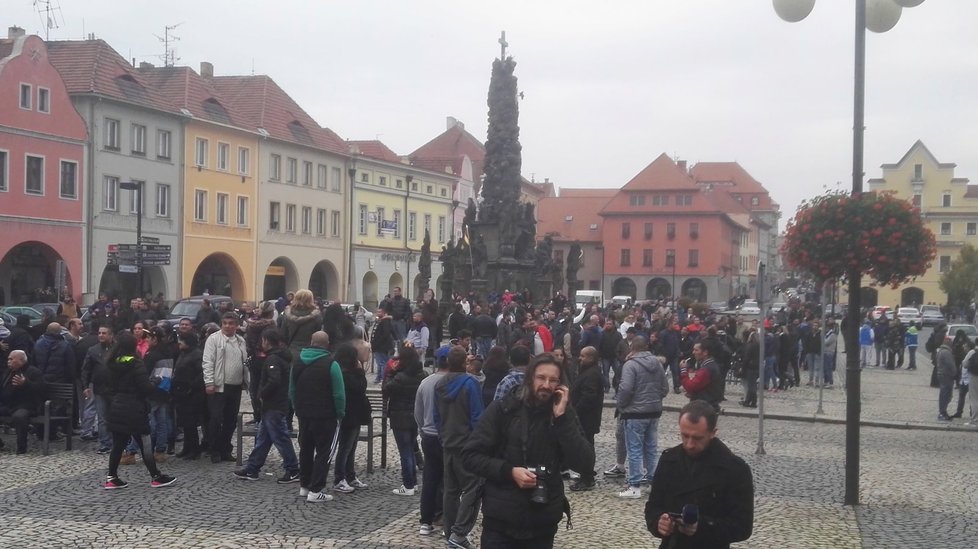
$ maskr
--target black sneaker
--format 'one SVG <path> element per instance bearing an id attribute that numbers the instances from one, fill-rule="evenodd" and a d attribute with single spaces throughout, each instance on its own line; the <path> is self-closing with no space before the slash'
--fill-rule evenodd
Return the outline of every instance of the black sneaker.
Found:
<path id="1" fill-rule="evenodd" d="M 283 476 L 277 479 L 277 483 L 281 484 L 285 484 L 299 482 L 300 478 L 298 472 L 285 472 Z"/>
<path id="2" fill-rule="evenodd" d="M 243 480 L 248 480 L 255 481 L 259 480 L 259 474 L 256 472 L 251 472 L 246 469 L 241 469 L 243 470 L 234 471 L 233 474 L 236 478 Z"/>
<path id="3" fill-rule="evenodd" d="M 595 482 L 586 482 L 579 480 L 578 481 L 570 485 L 569 489 L 574 492 L 587 491 L 593 490 L 595 487 Z"/>
<path id="4" fill-rule="evenodd" d="M 607 477 L 618 478 L 626 476 L 627 471 L 616 464 L 611 468 L 603 472 L 603 475 Z"/>
<path id="5" fill-rule="evenodd" d="M 108 476 L 105 482 L 103 487 L 107 490 L 122 489 L 128 487 L 128 483 L 115 476 Z"/>
<path id="6" fill-rule="evenodd" d="M 159 488 L 169 486 L 176 482 L 176 478 L 165 474 L 161 474 L 154 477 L 151 482 L 151 488 Z"/>

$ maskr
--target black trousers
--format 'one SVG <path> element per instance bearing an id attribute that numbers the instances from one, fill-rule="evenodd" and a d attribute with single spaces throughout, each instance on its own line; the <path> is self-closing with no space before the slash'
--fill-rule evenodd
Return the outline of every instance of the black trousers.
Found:
<path id="1" fill-rule="evenodd" d="M 330 468 L 330 463 L 334 458 L 337 450 L 339 430 L 339 423 L 336 419 L 314 418 L 304 418 L 300 416 L 298 438 L 299 448 L 299 466 L 300 486 L 308 489 L 312 492 L 320 492 L 325 488 Z"/>
<path id="2" fill-rule="evenodd" d="M 174 402 L 174 407 L 177 425 L 183 430 L 184 434 L 183 452 L 188 453 L 198 453 L 200 450 L 200 443 L 198 433 L 198 428 L 200 424 L 200 418 L 203 405 L 203 399 L 190 398 L 186 400 L 178 400 Z"/>
<path id="3" fill-rule="evenodd" d="M 552 549 L 554 545 L 554 538 L 556 534 L 556 524 L 552 533 L 527 539 L 516 538 L 509 536 L 502 532 L 484 527 L 481 535 L 480 546 L 483 549 Z"/>
<path id="4" fill-rule="evenodd" d="M 242 385 L 226 385 L 222 388 L 224 392 L 207 395 L 207 405 L 209 412 L 209 425 L 210 451 L 212 455 L 216 454 L 224 456 L 231 454 L 231 439 L 236 427 L 237 416 L 240 406 Z"/>
<path id="5" fill-rule="evenodd" d="M 420 507 L 420 522 L 424 524 L 432 524 L 437 516 L 443 512 L 443 489 L 444 467 L 443 449 L 439 437 L 421 433 L 421 440 L 426 466 L 422 472 L 422 483 Z"/>
<path id="6" fill-rule="evenodd" d="M 11 422 L 15 429 L 16 435 L 16 449 L 20 452 L 25 452 L 27 448 L 29 421 L 32 414 L 30 410 L 23 408 L 12 408 L 0 407 L 0 415 L 9 415 L 11 418 Z"/>

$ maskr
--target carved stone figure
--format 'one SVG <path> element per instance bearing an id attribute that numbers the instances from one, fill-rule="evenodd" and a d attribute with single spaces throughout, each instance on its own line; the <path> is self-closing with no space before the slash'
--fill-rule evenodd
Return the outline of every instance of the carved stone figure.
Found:
<path id="1" fill-rule="evenodd" d="M 473 278 L 480 279 L 484 279 L 486 272 L 488 256 L 486 245 L 481 235 L 477 234 L 471 246 L 471 257 Z"/>
<path id="2" fill-rule="evenodd" d="M 568 297 L 573 298 L 579 288 L 579 282 L 577 278 L 577 273 L 580 267 L 580 262 L 582 251 L 579 242 L 574 242 L 571 246 L 566 259 L 566 280 L 568 288 Z"/>

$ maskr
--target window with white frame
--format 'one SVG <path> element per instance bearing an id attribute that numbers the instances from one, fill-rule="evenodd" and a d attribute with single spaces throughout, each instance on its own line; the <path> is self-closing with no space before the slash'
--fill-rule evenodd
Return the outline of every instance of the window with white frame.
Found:
<path id="1" fill-rule="evenodd" d="M 393 211 L 394 235 L 395 238 L 401 238 L 401 218 L 402 214 L 401 210 L 395 209 Z"/>
<path id="2" fill-rule="evenodd" d="M 319 236 L 324 236 L 326 231 L 327 213 L 326 209 L 321 208 L 317 209 L 316 224 L 316 234 Z"/>
<path id="3" fill-rule="evenodd" d="M 383 186 L 387 186 L 387 177 L 385 176 L 379 176 L 379 185 Z"/>
<path id="4" fill-rule="evenodd" d="M 331 169 L 331 173 L 330 190 L 333 192 L 340 192 L 342 187 L 342 170 L 338 167 L 334 167 Z"/>
<path id="5" fill-rule="evenodd" d="M 119 178 L 112 176 L 104 176 L 103 193 L 103 209 L 107 211 L 118 211 Z"/>
<path id="6" fill-rule="evenodd" d="M 203 138 L 196 138 L 195 145 L 195 165 L 199 167 L 207 167 L 208 147 L 208 140 Z"/>
<path id="7" fill-rule="evenodd" d="M 947 255 L 939 256 L 939 273 L 945 273 L 950 270 L 951 262 L 951 256 Z"/>
<path id="8" fill-rule="evenodd" d="M 288 232 L 296 232 L 296 206 L 292 204 L 286 204 L 286 225 L 285 230 Z"/>
<path id="9" fill-rule="evenodd" d="M 377 236 L 383 236 L 382 228 L 384 223 L 385 213 L 385 209 L 379 206 L 376 211 L 377 213 L 377 233 L 376 231 Z"/>
<path id="10" fill-rule="evenodd" d="M 20 88 L 19 105 L 21 109 L 26 109 L 30 110 L 32 107 L 32 86 L 28 84 L 21 83 Z"/>
<path id="11" fill-rule="evenodd" d="M 147 130 L 146 126 L 139 124 L 132 124 L 131 154 L 142 155 L 146 155 L 146 142 Z"/>
<path id="12" fill-rule="evenodd" d="M 414 212 L 409 212 L 408 217 L 408 238 L 413 241 L 417 240 L 417 214 Z"/>
<path id="13" fill-rule="evenodd" d="M 106 117 L 105 122 L 105 135 L 104 148 L 112 150 L 120 150 L 120 121 Z"/>
<path id="14" fill-rule="evenodd" d="M 201 222 L 206 222 L 207 218 L 207 210 L 208 192 L 205 190 L 198 189 L 195 190 L 194 209 L 194 221 Z"/>
<path id="15" fill-rule="evenodd" d="M 8 152 L 4 150 L 0 150 L 0 191 L 8 191 Z"/>
<path id="16" fill-rule="evenodd" d="M 239 227 L 248 227 L 249 209 L 249 197 L 245 196 L 237 196 L 237 211 L 236 222 Z"/>
<path id="17" fill-rule="evenodd" d="M 439 216 L 438 235 L 438 243 L 445 243 L 446 241 L 445 235 L 446 231 L 446 216 Z"/>
<path id="18" fill-rule="evenodd" d="M 225 226 L 228 222 L 228 217 L 229 195 L 225 193 L 217 193 L 217 223 Z"/>
<path id="19" fill-rule="evenodd" d="M 370 176 L 368 172 L 362 172 L 361 175 L 361 182 L 365 183 L 369 183 L 370 179 Z"/>
<path id="20" fill-rule="evenodd" d="M 44 157 L 31 155 L 26 155 L 25 162 L 25 193 L 35 195 L 44 195 Z"/>
<path id="21" fill-rule="evenodd" d="M 242 175 L 248 175 L 250 172 L 250 149 L 245 147 L 238 147 L 238 173 Z"/>
<path id="22" fill-rule="evenodd" d="M 368 219 L 368 210 L 367 205 L 363 204 L 359 204 L 358 211 L 358 234 L 363 235 L 367 235 Z"/>
<path id="23" fill-rule="evenodd" d="M 313 163 L 309 161 L 303 161 L 303 177 L 302 184 L 305 186 L 312 186 L 313 180 Z"/>
<path id="24" fill-rule="evenodd" d="M 270 206 L 269 227 L 270 230 L 280 230 L 280 217 L 281 211 L 279 202 L 270 202 Z"/>
<path id="25" fill-rule="evenodd" d="M 281 156 L 277 154 L 270 154 L 269 175 L 269 180 L 276 181 L 281 180 Z"/>
<path id="26" fill-rule="evenodd" d="M 294 185 L 297 181 L 298 173 L 298 160 L 294 158 L 289 157 L 287 160 L 287 165 L 286 182 Z"/>
<path id="27" fill-rule="evenodd" d="M 330 233 L 332 237 L 339 237 L 341 230 L 341 215 L 339 211 L 333 210 L 331 213 Z"/>
<path id="28" fill-rule="evenodd" d="M 157 183 L 156 186 L 156 217 L 170 217 L 170 198 L 171 188 L 169 184 Z"/>
<path id="29" fill-rule="evenodd" d="M 140 210 L 139 198 L 140 193 L 138 189 L 143 188 L 145 184 L 143 181 L 133 180 L 131 181 L 137 185 L 137 188 L 128 191 L 129 195 L 129 213 L 135 215 L 142 211 L 146 209 Z"/>
<path id="30" fill-rule="evenodd" d="M 942 207 L 950 207 L 951 205 L 951 193 L 947 192 L 945 192 L 942 196 Z"/>
<path id="31" fill-rule="evenodd" d="M 77 162 L 62 160 L 60 163 L 60 198 L 74 199 L 78 198 L 77 189 L 78 191 L 77 174 Z"/>
<path id="32" fill-rule="evenodd" d="M 170 131 L 166 130 L 157 130 L 157 158 L 167 160 L 171 158 L 172 135 Z"/>
<path id="33" fill-rule="evenodd" d="M 38 90 L 37 108 L 38 112 L 45 113 L 50 113 L 50 90 L 46 88 L 39 87 Z"/>
<path id="34" fill-rule="evenodd" d="M 317 187 L 320 189 L 326 189 L 327 185 L 328 167 L 322 164 L 318 164 L 317 169 Z"/>
<path id="35" fill-rule="evenodd" d="M 302 234 L 311 234 L 312 228 L 312 208 L 307 206 L 302 207 Z"/>
<path id="36" fill-rule="evenodd" d="M 229 162 L 230 144 L 218 142 L 218 146 L 217 169 L 221 171 L 228 171 L 229 167 Z"/>
<path id="37" fill-rule="evenodd" d="M 940 235 L 952 235 L 952 224 L 949 222 L 942 222 L 940 226 Z"/>

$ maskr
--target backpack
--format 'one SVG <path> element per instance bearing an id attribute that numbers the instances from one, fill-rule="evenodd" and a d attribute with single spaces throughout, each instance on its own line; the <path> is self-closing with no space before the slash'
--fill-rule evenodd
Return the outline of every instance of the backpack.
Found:
<path id="1" fill-rule="evenodd" d="M 978 376 L 978 352 L 974 352 L 976 353 L 972 353 L 968 361 L 963 365 L 965 369 L 969 374 Z"/>
<path id="2" fill-rule="evenodd" d="M 937 348 L 936 336 L 937 332 L 936 330 L 931 333 L 926 343 L 925 344 L 925 348 L 928 353 L 934 353 Z"/>

